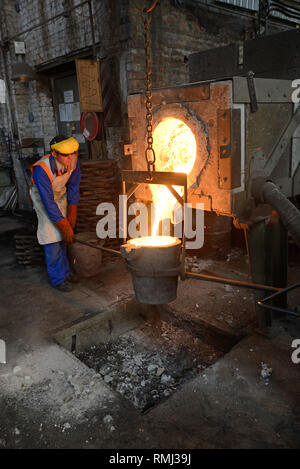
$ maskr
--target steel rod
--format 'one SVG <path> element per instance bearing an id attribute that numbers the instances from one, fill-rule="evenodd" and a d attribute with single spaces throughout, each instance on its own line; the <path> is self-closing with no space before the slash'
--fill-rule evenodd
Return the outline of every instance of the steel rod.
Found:
<path id="1" fill-rule="evenodd" d="M 123 179 L 122 181 L 122 196 L 123 194 L 122 201 L 122 215 L 123 213 L 122 220 L 122 226 L 121 228 L 123 232 L 123 242 L 125 245 L 127 238 L 127 204 L 128 196 L 126 192 L 126 183 Z M 123 196 L 126 196 L 126 200 L 125 202 L 125 197 Z"/>
<path id="2" fill-rule="evenodd" d="M 184 184 L 184 196 L 183 194 L 184 200 L 183 211 L 182 230 L 182 256 L 181 263 L 182 261 L 181 268 L 181 279 L 184 280 L 185 276 L 185 265 L 186 249 L 186 245 L 185 226 L 185 212 L 187 205 L 187 196 L 188 198 L 187 189 L 187 179 L 185 179 Z"/>
<path id="3" fill-rule="evenodd" d="M 223 283 L 252 289 L 276 292 L 280 292 L 282 289 L 266 285 L 259 284 L 247 282 L 245 281 L 241 281 L 225 278 L 209 275 L 195 273 L 186 271 L 185 273 L 185 277 L 188 278 L 193 278 L 201 280 L 211 281 L 219 283 Z"/>
<path id="4" fill-rule="evenodd" d="M 265 304 L 261 301 L 258 301 L 257 304 L 262 307 L 270 310 L 274 310 L 280 312 L 292 315 L 298 317 L 299 317 L 299 314 L 295 312 L 282 308 L 276 307 L 271 305 Z"/>
<path id="5" fill-rule="evenodd" d="M 170 192 L 177 200 L 180 204 L 182 206 L 184 206 L 184 200 L 172 186 L 168 185 L 166 185 L 166 186 Z"/>
<path id="6" fill-rule="evenodd" d="M 89 12 L 90 26 L 91 26 L 92 42 L 93 58 L 95 61 L 96 57 L 96 53 L 95 38 L 95 32 L 93 18 L 91 1 L 90 0 L 88 2 Z"/>
<path id="7" fill-rule="evenodd" d="M 78 238 L 74 237 L 74 241 L 84 245 L 107 252 L 113 254 L 120 256 L 122 256 L 121 255 L 120 251 L 115 250 L 107 248 L 105 248 L 101 246 L 97 246 L 91 243 L 84 241 L 79 240 Z"/>
<path id="8" fill-rule="evenodd" d="M 127 182 L 134 183 L 157 184 L 161 185 L 184 186 L 187 180 L 187 175 L 184 173 L 153 171 L 152 170 L 150 179 L 148 171 L 142 171 L 122 170 L 122 180 Z"/>
<path id="9" fill-rule="evenodd" d="M 298 287 L 300 287 L 300 283 L 298 283 L 293 285 L 292 285 L 288 287 L 284 288 L 277 292 L 267 297 L 262 300 L 261 301 L 261 302 L 265 302 L 270 300 L 278 296 L 279 295 L 286 293 Z"/>
<path id="10" fill-rule="evenodd" d="M 140 185 L 141 184 L 134 184 L 133 188 L 132 186 L 131 188 L 127 193 L 127 200 L 129 200 L 129 198 L 133 195 Z"/>
<path id="11" fill-rule="evenodd" d="M 296 288 L 300 286 L 300 283 L 298 283 L 285 288 L 284 288 L 280 291 L 273 294 L 257 302 L 258 305 L 264 308 L 281 312 L 292 315 L 298 317 L 299 317 L 299 314 L 284 308 L 280 308 L 272 305 L 266 304 L 264 303 L 267 301 L 271 300 Z"/>

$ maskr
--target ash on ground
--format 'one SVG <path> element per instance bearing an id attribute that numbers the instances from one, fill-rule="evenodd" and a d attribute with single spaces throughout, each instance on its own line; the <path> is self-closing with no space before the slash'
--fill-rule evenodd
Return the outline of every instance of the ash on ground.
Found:
<path id="1" fill-rule="evenodd" d="M 77 353 L 77 357 L 88 366 L 96 370 L 110 387 L 132 402 L 137 409 L 144 412 L 157 404 L 160 400 L 165 399 L 172 395 L 181 384 L 190 379 L 220 358 L 223 354 L 212 346 L 204 343 L 198 338 L 193 337 L 183 330 L 175 327 L 163 321 L 158 321 L 155 325 L 150 323 L 121 336 L 115 341 L 91 347 L 83 353 Z"/>

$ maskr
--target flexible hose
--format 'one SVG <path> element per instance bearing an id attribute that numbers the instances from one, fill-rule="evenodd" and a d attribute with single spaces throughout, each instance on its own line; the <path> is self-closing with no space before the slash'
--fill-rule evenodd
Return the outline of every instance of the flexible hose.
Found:
<path id="1" fill-rule="evenodd" d="M 261 191 L 264 202 L 272 206 L 278 213 L 282 222 L 293 237 L 296 243 L 300 246 L 300 213 L 298 209 L 287 199 L 285 195 L 280 192 L 274 183 L 270 182 L 265 182 L 263 186 Z"/>

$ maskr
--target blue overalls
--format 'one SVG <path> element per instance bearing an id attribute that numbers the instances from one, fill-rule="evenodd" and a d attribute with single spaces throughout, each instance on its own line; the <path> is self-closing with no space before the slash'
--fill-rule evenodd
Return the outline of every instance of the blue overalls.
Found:
<path id="1" fill-rule="evenodd" d="M 34 208 L 37 214 L 38 222 L 38 228 L 37 235 L 39 244 L 44 246 L 45 257 L 48 275 L 52 286 L 56 286 L 64 282 L 70 273 L 70 269 L 67 254 L 67 248 L 66 244 L 62 239 L 61 233 L 55 224 L 60 220 L 67 217 L 67 205 L 77 205 L 79 201 L 80 169 L 78 161 L 74 159 L 73 164 L 71 169 L 62 174 L 56 167 L 55 157 L 51 154 L 45 156 L 32 166 L 32 180 L 30 192 Z"/>

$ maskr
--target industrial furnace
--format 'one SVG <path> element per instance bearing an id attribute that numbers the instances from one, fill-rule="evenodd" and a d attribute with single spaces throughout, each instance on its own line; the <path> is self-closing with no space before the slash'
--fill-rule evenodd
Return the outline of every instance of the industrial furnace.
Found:
<path id="1" fill-rule="evenodd" d="M 148 184 L 140 184 L 128 193 L 143 201 L 163 201 L 163 207 L 174 206 L 177 196 L 172 188 L 170 173 L 187 174 L 185 201 L 190 202 L 195 209 L 197 203 L 202 203 L 205 210 L 232 217 L 236 227 L 245 229 L 247 247 L 250 259 L 252 278 L 255 284 L 273 285 L 279 290 L 287 285 L 287 231 L 291 232 L 297 243 L 300 239 L 299 211 L 288 199 L 300 195 L 300 110 L 292 100 L 294 89 L 290 80 L 254 78 L 251 72 L 245 77 L 234 77 L 223 80 L 211 80 L 154 90 L 151 94 L 151 106 L 153 138 L 153 148 L 155 156 L 155 172 L 166 173 L 165 187 L 154 185 L 150 174 Z M 125 155 L 131 155 L 132 174 L 145 176 L 149 165 L 144 155 L 149 141 L 148 127 L 145 123 L 148 117 L 146 97 L 141 93 L 128 96 L 128 112 L 130 131 L 130 143 L 125 146 Z M 259 315 L 260 325 L 271 325 L 271 316 L 268 310 L 274 307 L 260 302 L 261 307 L 268 309 Z M 134 178 L 122 172 L 127 181 L 134 182 Z M 285 296 L 281 295 L 281 306 L 285 302 Z M 265 294 L 261 294 L 257 299 L 262 299 Z M 161 209 L 161 219 L 165 216 Z"/>
<path id="2" fill-rule="evenodd" d="M 255 78 L 252 82 L 255 93 L 256 111 L 253 112 L 248 77 L 234 77 L 230 80 L 193 83 L 175 87 L 156 90 L 152 92 L 153 118 L 153 146 L 156 156 L 156 169 L 162 171 L 188 172 L 188 201 L 194 205 L 198 202 L 203 203 L 206 210 L 233 217 L 243 222 L 247 222 L 255 205 L 251 191 L 253 177 L 257 171 L 266 168 L 267 173 L 285 196 L 290 197 L 300 194 L 300 170 L 299 161 L 300 141 L 299 116 L 291 99 L 293 89 L 289 80 L 279 80 Z M 146 145 L 145 110 L 145 99 L 143 94 L 135 94 L 128 97 L 128 111 L 131 143 L 125 146 L 125 154 L 131 154 L 133 171 L 146 171 L 147 167 L 144 155 Z M 139 187 L 136 192 L 136 197 L 147 200 L 153 199 L 149 187 Z M 184 165 L 188 170 L 184 171 Z"/>

